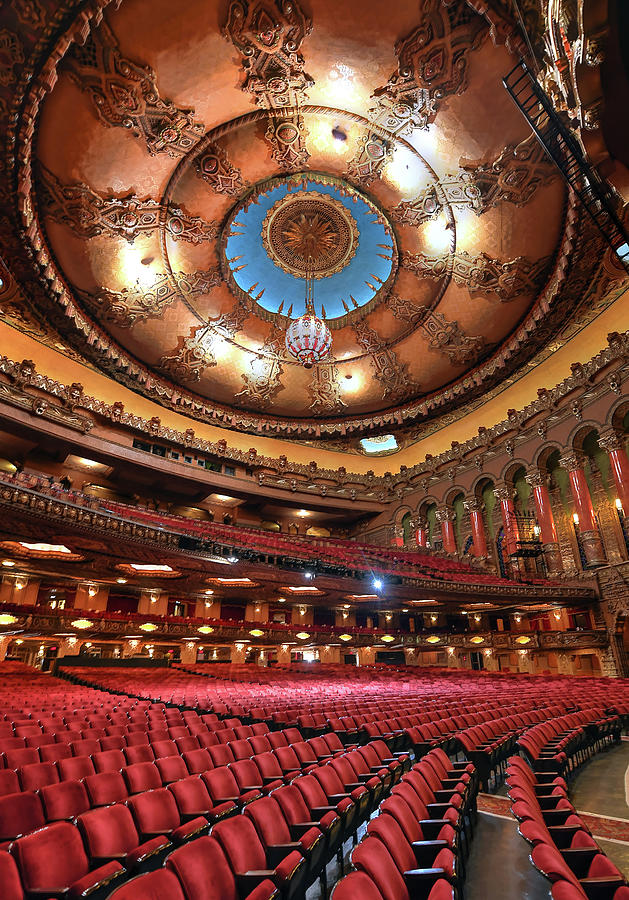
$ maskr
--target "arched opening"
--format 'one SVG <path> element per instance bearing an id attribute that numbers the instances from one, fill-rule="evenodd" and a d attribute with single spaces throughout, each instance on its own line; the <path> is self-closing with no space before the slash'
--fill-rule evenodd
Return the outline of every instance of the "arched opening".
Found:
<path id="1" fill-rule="evenodd" d="M 402 517 L 401 524 L 403 531 L 403 537 L 404 545 L 407 546 L 412 543 L 412 516 L 410 512 L 408 512 Z"/>

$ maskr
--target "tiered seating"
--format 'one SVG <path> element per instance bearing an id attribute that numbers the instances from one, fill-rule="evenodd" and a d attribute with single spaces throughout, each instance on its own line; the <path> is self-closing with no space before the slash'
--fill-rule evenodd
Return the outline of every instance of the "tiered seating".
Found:
<path id="1" fill-rule="evenodd" d="M 620 740 L 621 720 L 617 715 L 604 715 L 599 707 L 590 707 L 585 709 L 545 721 L 524 732 L 518 739 L 518 748 L 530 761 L 534 771 L 550 771 L 562 774 L 570 771 L 592 756 L 595 751 L 605 745 Z"/>
<path id="2" fill-rule="evenodd" d="M 535 774 L 521 757 L 513 757 L 509 762 L 507 773 L 512 812 L 519 821 L 519 832 L 532 846 L 531 860 L 539 871 L 552 882 L 552 900 L 578 900 L 583 897 L 592 900 L 627 900 L 629 896 L 629 885 L 620 871 L 605 855 L 568 799 L 566 783 L 562 777 L 551 772 Z"/>

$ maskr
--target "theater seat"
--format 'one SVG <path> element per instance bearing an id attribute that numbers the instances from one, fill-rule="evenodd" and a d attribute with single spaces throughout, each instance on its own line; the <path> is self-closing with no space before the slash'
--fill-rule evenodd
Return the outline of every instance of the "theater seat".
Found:
<path id="1" fill-rule="evenodd" d="M 7 851 L 0 851 L 0 897 L 4 900 L 24 900 L 24 894 L 18 869 L 14 859 Z"/>
<path id="2" fill-rule="evenodd" d="M 286 900 L 291 900 L 302 895 L 306 881 L 307 869 L 304 857 L 295 850 L 288 851 L 279 858 L 275 857 L 271 859 L 257 833 L 252 821 L 245 816 L 236 816 L 214 825 L 212 834 L 219 842 L 229 861 L 230 866 L 238 880 L 239 886 L 243 893 L 249 892 L 267 878 L 279 889 Z"/>
<path id="3" fill-rule="evenodd" d="M 90 806 L 95 807 L 106 806 L 113 803 L 118 803 L 127 799 L 128 795 L 128 791 L 122 775 L 118 772 L 105 772 L 88 776 L 83 781 L 90 800 Z"/>
<path id="4" fill-rule="evenodd" d="M 89 863 L 78 828 L 67 822 L 58 822 L 41 829 L 30 835 L 21 838 L 12 844 L 11 852 L 17 863 L 25 893 L 44 898 L 48 896 L 77 898 L 97 892 L 102 896 L 102 889 L 106 886 L 109 891 L 115 886 L 116 879 L 124 875 L 125 871 L 119 863 L 112 862 L 90 871 Z"/>
<path id="5" fill-rule="evenodd" d="M 129 810 L 123 803 L 111 806 L 89 811 L 78 817 L 77 824 L 82 836 L 92 864 L 98 866 L 111 861 L 117 861 L 127 869 L 135 871 L 146 871 L 160 866 L 167 852 L 172 849 L 172 845 L 163 834 L 142 843 Z"/>
<path id="6" fill-rule="evenodd" d="M 175 872 L 184 889 L 186 900 L 239 900 L 240 896 L 234 874 L 218 841 L 212 837 L 203 837 L 192 843 L 184 846 L 171 853 L 167 861 L 166 869 Z M 280 895 L 272 881 L 265 879 L 244 896 L 245 900 L 273 900 Z"/>
<path id="7" fill-rule="evenodd" d="M 411 896 L 417 896 L 418 888 L 421 888 L 421 895 L 432 900 L 453 900 L 454 894 L 452 886 L 443 879 L 444 872 L 441 868 L 409 870 L 402 875 L 384 844 L 378 838 L 367 836 L 353 850 L 351 858 L 353 865 L 360 871 L 364 872 L 373 881 L 385 900 L 410 900 Z"/>
<path id="8" fill-rule="evenodd" d="M 173 872 L 166 870 L 160 870 L 138 876 L 130 880 L 110 894 L 108 900 L 188 900 L 184 894 L 178 879 Z"/>
<path id="9" fill-rule="evenodd" d="M 27 834 L 43 826 L 45 822 L 41 803 L 39 798 L 34 792 L 22 792 L 0 797 L 0 841 L 10 841 Z"/>
<path id="10" fill-rule="evenodd" d="M 143 762 L 130 765 L 121 771 L 130 796 L 146 791 L 157 789 L 162 787 L 161 775 L 157 767 L 154 762 Z"/>
<path id="11" fill-rule="evenodd" d="M 289 849 L 298 851 L 308 862 L 308 880 L 310 881 L 321 874 L 325 859 L 326 844 L 323 832 L 314 825 L 304 831 L 297 837 L 292 835 L 289 825 L 280 806 L 273 796 L 261 798 L 250 804 L 245 811 L 245 815 L 249 817 L 254 824 L 257 832 L 266 848 L 268 854 L 285 855 Z"/>
<path id="12" fill-rule="evenodd" d="M 176 843 L 184 842 L 202 834 L 209 829 L 209 822 L 204 817 L 197 817 L 182 824 L 178 808 L 172 793 L 165 788 L 162 788 L 136 795 L 128 800 L 128 805 L 131 810 L 142 841 L 146 841 L 154 837 L 165 835 Z"/>
<path id="13" fill-rule="evenodd" d="M 91 808 L 89 798 L 83 783 L 76 781 L 68 781 L 43 787 L 40 792 L 40 797 L 47 822 L 70 820 Z"/>
<path id="14" fill-rule="evenodd" d="M 383 896 L 380 892 L 370 877 L 365 873 L 360 871 L 356 871 L 349 874 L 339 881 L 333 890 L 331 895 L 330 900 L 383 900 Z"/>
<path id="15" fill-rule="evenodd" d="M 188 821 L 202 815 L 212 824 L 238 811 L 239 807 L 232 801 L 215 804 L 208 791 L 205 782 L 198 776 L 193 775 L 169 785 L 168 789 L 174 796 L 182 821 Z"/>

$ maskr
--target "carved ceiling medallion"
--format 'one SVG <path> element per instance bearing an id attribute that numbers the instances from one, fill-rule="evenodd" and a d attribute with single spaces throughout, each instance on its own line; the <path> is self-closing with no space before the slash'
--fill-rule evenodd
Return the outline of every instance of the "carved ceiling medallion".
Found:
<path id="1" fill-rule="evenodd" d="M 310 271 L 314 278 L 322 278 L 341 271 L 355 255 L 359 238 L 358 228 L 355 219 L 345 207 L 333 197 L 314 191 L 303 191 L 296 193 L 290 193 L 276 202 L 263 221 L 262 239 L 264 247 L 270 259 L 283 270 L 302 279 Z"/>

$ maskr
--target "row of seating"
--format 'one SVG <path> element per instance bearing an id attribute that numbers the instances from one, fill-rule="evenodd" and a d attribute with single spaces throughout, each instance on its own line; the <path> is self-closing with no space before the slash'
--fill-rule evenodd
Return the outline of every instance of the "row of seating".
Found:
<path id="1" fill-rule="evenodd" d="M 474 765 L 466 762 L 453 764 L 443 749 L 434 749 L 416 764 L 393 789 L 392 795 L 381 804 L 378 816 L 369 822 L 366 835 L 352 852 L 351 861 L 355 870 L 339 882 L 332 895 L 335 900 L 410 900 L 414 898 L 426 898 L 430 900 L 454 900 L 463 896 L 464 862 L 476 816 L 475 808 L 478 780 Z"/>
<path id="2" fill-rule="evenodd" d="M 519 736 L 517 744 L 518 749 L 530 762 L 534 771 L 550 771 L 562 774 L 569 773 L 589 758 L 604 745 L 620 741 L 621 723 L 619 716 L 612 714 L 605 714 L 599 707 L 588 708 L 547 720 L 529 729 Z"/>
<path id="3" fill-rule="evenodd" d="M 536 868 L 551 881 L 553 900 L 629 900 L 629 885 L 620 871 L 608 858 L 592 836 L 587 826 L 568 799 L 567 785 L 563 777 L 552 772 L 535 773 L 520 756 L 509 759 L 507 778 L 512 811 L 519 823 L 519 832 L 532 846 L 531 859 Z"/>

